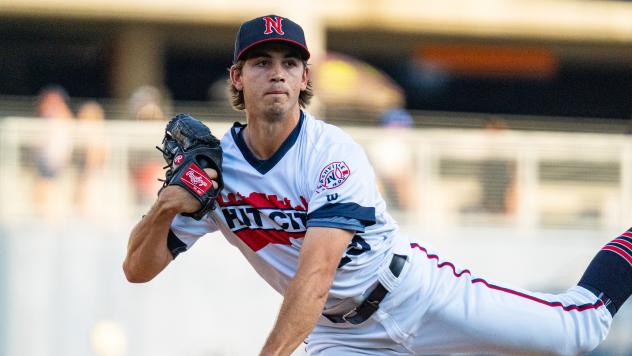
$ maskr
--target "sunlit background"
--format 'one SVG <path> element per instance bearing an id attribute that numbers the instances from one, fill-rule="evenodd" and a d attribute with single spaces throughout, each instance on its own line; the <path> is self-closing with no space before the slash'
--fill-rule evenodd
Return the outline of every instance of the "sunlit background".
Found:
<path id="1" fill-rule="evenodd" d="M 632 3 L 624 1 L 496 0 L 360 0 L 282 1 L 156 0 L 152 1 L 0 0 L 0 355 L 15 356 L 207 356 L 256 354 L 274 321 L 281 299 L 258 277 L 243 257 L 218 235 L 208 235 L 148 284 L 127 284 L 121 268 L 130 229 L 153 202 L 162 172 L 162 155 L 156 150 L 169 117 L 184 111 L 204 121 L 218 137 L 244 115 L 231 109 L 226 99 L 227 68 L 231 65 L 234 36 L 241 21 L 272 13 L 292 18 L 303 26 L 313 57 L 310 62 L 317 97 L 307 110 L 342 127 L 364 146 L 379 176 L 379 188 L 404 232 L 438 247 L 442 258 L 473 270 L 473 274 L 540 291 L 561 292 L 575 283 L 596 251 L 632 223 Z M 632 307 L 629 302 L 617 316 L 608 340 L 591 355 L 632 355 Z"/>

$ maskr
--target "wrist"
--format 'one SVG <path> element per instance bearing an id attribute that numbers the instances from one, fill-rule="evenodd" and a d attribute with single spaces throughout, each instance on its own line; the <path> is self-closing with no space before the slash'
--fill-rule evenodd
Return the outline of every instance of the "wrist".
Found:
<path id="1" fill-rule="evenodd" d="M 285 352 L 279 348 L 277 346 L 276 348 L 268 345 L 265 345 L 261 351 L 259 355 L 262 356 L 278 356 L 289 355 L 292 353 L 290 352 Z"/>
<path id="2" fill-rule="evenodd" d="M 153 209 L 155 210 L 158 215 L 172 218 L 183 210 L 178 206 L 177 201 L 170 199 L 164 194 L 160 194 L 154 205 Z"/>
<path id="3" fill-rule="evenodd" d="M 282 326 L 280 329 L 277 321 L 277 324 L 268 337 L 259 354 L 261 356 L 289 356 L 300 344 L 304 340 L 306 336 L 298 335 L 292 335 L 284 332 Z"/>

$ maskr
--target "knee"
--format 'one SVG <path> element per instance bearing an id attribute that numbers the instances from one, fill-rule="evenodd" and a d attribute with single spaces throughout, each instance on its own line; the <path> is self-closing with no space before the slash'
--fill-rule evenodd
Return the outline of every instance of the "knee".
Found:
<path id="1" fill-rule="evenodd" d="M 600 345 L 605 339 L 608 333 L 608 330 L 593 330 L 593 332 L 580 335 L 576 335 L 576 337 L 571 338 L 564 349 L 557 350 L 555 354 L 562 355 L 578 355 L 585 354 L 592 351 Z"/>

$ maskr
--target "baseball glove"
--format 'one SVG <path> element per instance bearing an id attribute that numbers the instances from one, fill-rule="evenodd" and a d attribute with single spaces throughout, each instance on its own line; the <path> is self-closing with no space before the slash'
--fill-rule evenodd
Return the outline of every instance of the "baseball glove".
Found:
<path id="1" fill-rule="evenodd" d="M 177 185 L 182 187 L 201 203 L 201 207 L 198 211 L 191 213 L 182 213 L 199 221 L 207 212 L 214 209 L 216 198 L 223 188 L 222 169 L 222 151 L 220 142 L 202 122 L 186 114 L 179 114 L 170 120 L 166 127 L 161 149 L 158 145 L 156 148 L 162 152 L 167 165 L 163 168 L 167 169 L 161 190 L 170 185 Z M 218 175 L 216 179 L 219 188 L 214 188 L 210 177 L 204 172 L 203 168 L 211 168 L 217 171 Z"/>

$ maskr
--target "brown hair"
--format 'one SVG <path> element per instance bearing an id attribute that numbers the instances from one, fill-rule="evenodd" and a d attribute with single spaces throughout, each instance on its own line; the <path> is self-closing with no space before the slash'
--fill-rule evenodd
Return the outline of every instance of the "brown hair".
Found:
<path id="1" fill-rule="evenodd" d="M 243 92 L 236 89 L 232 82 L 230 75 L 227 82 L 229 87 L 231 106 L 236 110 L 241 111 L 245 109 L 245 104 Z M 313 95 L 313 89 L 311 80 L 308 80 L 306 89 L 301 91 L 299 95 L 299 104 L 301 108 L 305 108 L 310 102 Z M 229 68 L 229 72 L 233 69 L 238 70 L 236 71 L 241 72 L 245 63 L 245 59 L 239 60 Z M 302 61 L 304 68 L 307 68 L 307 61 L 303 60 Z"/>

